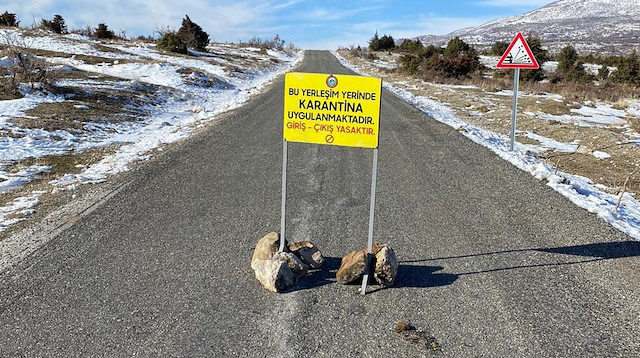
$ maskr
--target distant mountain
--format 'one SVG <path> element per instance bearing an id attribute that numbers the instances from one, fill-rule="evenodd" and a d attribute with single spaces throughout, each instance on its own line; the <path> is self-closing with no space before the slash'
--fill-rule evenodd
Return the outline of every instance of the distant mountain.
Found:
<path id="1" fill-rule="evenodd" d="M 633 49 L 640 50 L 640 0 L 560 0 L 552 3 L 530 12 L 521 15 L 494 20 L 479 26 L 462 29 L 443 36 L 428 35 L 418 37 L 423 43 L 443 46 L 452 38 L 457 36 L 469 43 L 475 44 L 479 47 L 490 46 L 497 41 L 511 41 L 517 32 L 540 36 L 544 44 L 553 51 L 558 50 L 566 45 L 570 44 L 583 52 L 626 53 Z"/>

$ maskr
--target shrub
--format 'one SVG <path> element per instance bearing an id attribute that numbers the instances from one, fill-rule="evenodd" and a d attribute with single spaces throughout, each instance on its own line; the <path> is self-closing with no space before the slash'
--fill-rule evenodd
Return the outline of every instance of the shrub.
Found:
<path id="1" fill-rule="evenodd" d="M 399 57 L 398 61 L 400 69 L 404 72 L 410 75 L 414 75 L 418 73 L 421 64 L 423 60 L 423 58 L 409 54 L 406 54 Z"/>
<path id="2" fill-rule="evenodd" d="M 430 46 L 425 47 L 420 53 L 422 57 L 427 58 L 438 55 L 442 55 L 444 53 L 444 49 L 433 45 L 428 45 Z"/>
<path id="3" fill-rule="evenodd" d="M 640 85 L 640 65 L 637 54 L 634 50 L 629 56 L 621 58 L 618 66 L 618 70 L 612 74 L 612 78 L 614 82 L 621 83 L 636 85 Z"/>
<path id="4" fill-rule="evenodd" d="M 103 23 L 100 23 L 93 33 L 93 37 L 100 39 L 113 39 L 115 35 L 114 35 L 113 31 L 109 30 L 107 25 Z"/>
<path id="5" fill-rule="evenodd" d="M 392 36 L 388 35 L 383 35 L 382 38 L 379 37 L 377 31 L 376 31 L 375 35 L 370 39 L 369 44 L 369 49 L 373 51 L 391 50 L 391 49 L 395 48 L 395 43 Z"/>
<path id="6" fill-rule="evenodd" d="M 409 40 L 410 39 L 405 39 L 400 46 L 396 47 L 399 51 L 413 53 L 421 51 L 424 47 L 424 46 L 421 41 L 417 39 L 413 41 Z"/>
<path id="7" fill-rule="evenodd" d="M 558 56 L 558 63 L 557 74 L 562 78 L 566 80 L 587 83 L 593 81 L 594 77 L 586 72 L 584 68 L 584 63 L 582 60 L 578 60 L 578 55 L 576 51 L 572 46 L 568 45 L 562 49 Z"/>
<path id="8" fill-rule="evenodd" d="M 135 40 L 148 43 L 154 43 L 155 41 L 154 37 L 151 35 L 140 35 L 136 37 Z"/>
<path id="9" fill-rule="evenodd" d="M 536 36 L 528 36 L 526 40 L 533 54 L 540 66 L 540 69 L 521 71 L 520 78 L 522 80 L 525 82 L 538 82 L 544 79 L 545 75 L 542 67 L 543 63 L 549 61 L 549 55 L 547 51 L 542 48 L 542 43 L 540 38 Z"/>
<path id="10" fill-rule="evenodd" d="M 273 39 L 272 42 L 275 49 L 281 50 L 284 48 L 285 40 L 281 38 L 279 34 L 276 34 Z"/>
<path id="11" fill-rule="evenodd" d="M 598 73 L 597 78 L 604 81 L 609 79 L 610 73 L 608 66 L 604 65 L 602 65 L 602 66 L 598 71 Z"/>
<path id="12" fill-rule="evenodd" d="M 508 43 L 504 41 L 499 41 L 494 43 L 490 50 L 490 54 L 496 56 L 502 56 L 506 51 L 508 49 L 509 43 Z"/>
<path id="13" fill-rule="evenodd" d="M 17 18 L 15 13 L 10 13 L 6 11 L 1 15 L 0 16 L 0 26 L 19 27 L 19 21 L 17 21 Z"/>
<path id="14" fill-rule="evenodd" d="M 187 44 L 182 40 L 178 34 L 174 32 L 167 32 L 157 41 L 157 48 L 167 51 L 184 54 L 188 54 Z"/>
<path id="15" fill-rule="evenodd" d="M 457 37 L 449 41 L 444 51 L 444 59 L 443 68 L 433 68 L 437 71 L 444 72 L 447 77 L 468 77 L 470 74 L 482 69 L 477 52 L 474 47 L 469 45 L 459 38 Z"/>
<path id="16" fill-rule="evenodd" d="M 358 46 L 356 47 L 351 49 L 350 52 L 353 56 L 366 59 L 369 60 L 374 60 L 379 59 L 377 55 L 371 51 L 367 49 L 363 49 L 362 47 Z"/>
<path id="17" fill-rule="evenodd" d="M 264 50 L 271 49 L 284 50 L 286 41 L 277 34 L 271 40 L 262 38 L 255 36 L 246 42 L 241 40 L 241 44 L 253 47 L 257 47 Z M 295 45 L 289 43 L 288 48 L 295 51 Z"/>
<path id="18" fill-rule="evenodd" d="M 390 50 L 394 48 L 395 48 L 395 42 L 392 36 L 390 35 L 383 35 L 380 39 L 380 50 Z"/>
<path id="19" fill-rule="evenodd" d="M 95 29 L 88 25 L 87 24 L 84 28 L 74 29 L 73 28 L 70 32 L 74 34 L 83 35 L 81 36 L 91 37 L 94 35 Z"/>
<path id="20" fill-rule="evenodd" d="M 592 74 L 587 73 L 584 67 L 584 62 L 578 60 L 569 70 L 566 74 L 566 79 L 572 81 L 583 83 L 589 83 L 595 80 L 595 76 L 591 75 Z"/>
<path id="21" fill-rule="evenodd" d="M 369 40 L 369 49 L 373 51 L 378 51 L 380 47 L 380 39 L 378 35 L 377 31 L 376 31 L 374 36 Z"/>
<path id="22" fill-rule="evenodd" d="M 432 45 L 422 48 L 416 46 L 416 50 L 410 53 L 403 55 L 399 58 L 399 70 L 412 75 L 419 75 L 423 77 L 443 76 L 452 78 L 469 77 L 483 68 L 479 61 L 477 51 L 472 47 L 457 37 L 450 41 L 445 49 L 440 48 Z"/>
<path id="23" fill-rule="evenodd" d="M 578 58 L 578 55 L 575 49 L 570 45 L 566 45 L 560 52 L 558 56 L 558 66 L 557 71 L 561 73 L 566 74 L 575 64 Z"/>
<path id="24" fill-rule="evenodd" d="M 12 87 L 14 93 L 19 93 L 20 84 L 23 83 L 29 84 L 32 90 L 38 89 L 52 89 L 54 81 L 49 71 L 47 71 L 47 65 L 45 61 L 36 57 L 24 42 L 24 40 L 12 37 L 5 36 L 4 41 L 6 45 L 1 55 L 7 57 L 9 64 L 7 68 L 3 70 L 5 78 L 4 89 L 6 90 L 8 86 Z"/>
<path id="25" fill-rule="evenodd" d="M 53 19 L 51 20 L 42 19 L 41 23 L 41 27 L 43 28 L 59 34 L 63 34 L 68 32 L 67 27 L 65 23 L 65 21 L 61 15 L 55 15 Z"/>
<path id="26" fill-rule="evenodd" d="M 481 68 L 480 64 L 477 57 L 467 53 L 453 57 L 445 58 L 444 67 L 443 69 L 445 74 L 449 77 L 454 77 L 458 78 L 463 77 L 469 77 L 470 74 L 475 72 Z"/>
<path id="27" fill-rule="evenodd" d="M 470 46 L 458 37 L 455 37 L 449 41 L 444 51 L 444 57 L 453 57 L 457 56 L 461 53 L 467 52 L 470 50 Z"/>
<path id="28" fill-rule="evenodd" d="M 206 47 L 209 43 L 209 35 L 205 32 L 204 32 L 200 26 L 192 21 L 187 14 L 182 22 L 181 26 L 177 33 L 183 42 L 187 44 L 188 47 L 198 49 L 196 50 L 206 51 Z"/>

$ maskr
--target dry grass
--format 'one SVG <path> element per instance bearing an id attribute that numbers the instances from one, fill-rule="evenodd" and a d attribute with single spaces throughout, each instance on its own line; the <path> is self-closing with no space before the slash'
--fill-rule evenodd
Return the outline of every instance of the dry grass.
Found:
<path id="1" fill-rule="evenodd" d="M 561 83 L 557 84 L 547 83 L 524 83 L 522 90 L 532 93 L 551 93 L 560 94 L 568 100 L 578 101 L 582 102 L 590 100 L 600 100 L 610 102 L 614 102 L 621 101 L 627 98 L 640 98 L 640 88 L 630 86 L 623 84 L 618 84 L 606 83 L 596 86 L 592 84 L 570 83 Z"/>
<path id="2" fill-rule="evenodd" d="M 37 165 L 52 166 L 51 171 L 42 174 L 34 180 L 17 189 L 7 193 L 0 194 L 0 203 L 8 203 L 18 198 L 30 195 L 35 191 L 43 191 L 44 193 L 39 199 L 40 203 L 37 208 L 38 212 L 46 212 L 49 210 L 54 210 L 60 202 L 62 196 L 72 196 L 64 192 L 54 191 L 48 181 L 59 179 L 64 175 L 69 173 L 74 174 L 80 173 L 83 168 L 98 162 L 107 155 L 114 154 L 118 147 L 105 147 L 90 150 L 80 153 L 71 153 L 67 155 L 57 156 L 50 156 L 36 159 L 32 158 L 14 164 L 5 170 L 9 172 L 18 172 L 33 165 Z M 12 232 L 20 227 L 20 225 L 14 225 L 8 230 L 0 233 L 0 241 L 8 237 Z M 8 219 L 15 218 L 24 218 L 22 214 L 18 213 L 7 217 Z"/>
<path id="3" fill-rule="evenodd" d="M 23 96 L 19 91 L 13 84 L 11 78 L 7 77 L 0 77 L 0 100 L 10 100 L 22 98 Z"/>
<path id="4" fill-rule="evenodd" d="M 83 61 L 84 63 L 93 65 L 97 64 L 106 63 L 113 63 L 116 59 L 97 56 L 86 55 L 80 54 L 73 54 L 62 52 L 52 51 L 40 49 L 25 48 L 21 48 L 21 50 L 30 55 L 46 58 L 74 58 L 77 60 Z M 100 46 L 100 50 L 104 52 L 112 52 L 116 52 L 120 54 L 124 54 L 121 51 L 104 46 Z M 141 60 L 136 60 L 118 59 L 117 61 L 122 64 L 127 63 L 141 62 Z M 0 45 L 0 49 L 4 48 Z M 106 51 L 106 49 L 110 50 L 111 51 Z"/>
<path id="5" fill-rule="evenodd" d="M 65 174 L 77 174 L 81 172 L 84 167 L 99 162 L 105 156 L 115 153 L 117 147 L 113 146 L 97 148 L 78 153 L 72 152 L 66 155 L 56 156 L 48 156 L 40 158 L 32 158 L 26 159 L 7 168 L 7 172 L 17 172 L 33 165 L 51 166 L 53 168 L 50 171 L 41 175 L 41 180 L 48 181 L 58 179 Z"/>
<path id="6" fill-rule="evenodd" d="M 133 110 L 135 104 L 142 104 L 143 100 L 134 94 L 127 92 L 106 90 L 92 93 L 80 92 L 75 93 L 72 100 L 61 102 L 41 103 L 35 108 L 26 111 L 26 117 L 19 117 L 9 120 L 21 127 L 31 129 L 43 129 L 48 131 L 65 130 L 75 134 L 82 132 L 84 127 L 87 123 L 96 123 L 109 122 L 114 123 L 138 120 L 144 113 Z"/>

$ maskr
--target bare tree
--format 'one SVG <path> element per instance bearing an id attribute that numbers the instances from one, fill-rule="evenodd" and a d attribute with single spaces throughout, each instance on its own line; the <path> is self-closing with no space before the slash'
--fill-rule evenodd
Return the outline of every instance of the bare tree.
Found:
<path id="1" fill-rule="evenodd" d="M 8 65 L 5 70 L 10 80 L 11 85 L 15 90 L 19 90 L 21 84 L 29 84 L 32 90 L 40 89 L 47 90 L 52 88 L 54 80 L 47 69 L 48 67 L 45 61 L 37 57 L 34 50 L 33 51 L 23 38 L 16 34 L 8 33 L 2 33 L 2 41 L 5 45 L 2 55 L 8 57 Z"/>
<path id="2" fill-rule="evenodd" d="M 157 34 L 158 38 L 162 38 L 165 34 L 170 33 L 175 33 L 176 31 L 174 28 L 168 25 L 164 26 L 158 25 L 156 24 L 153 31 L 154 34 Z"/>

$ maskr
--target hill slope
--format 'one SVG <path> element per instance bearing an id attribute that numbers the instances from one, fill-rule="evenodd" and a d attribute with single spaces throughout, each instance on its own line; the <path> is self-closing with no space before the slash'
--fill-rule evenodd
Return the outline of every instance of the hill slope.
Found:
<path id="1" fill-rule="evenodd" d="M 205 52 L 191 52 L 188 56 L 159 51 L 154 44 L 132 41 L 101 41 L 73 34 L 57 35 L 41 31 L 7 28 L 0 28 L 0 79 L 5 81 L 20 70 L 17 54 L 39 68 L 44 69 L 52 83 L 47 91 L 32 90 L 32 85 L 19 80 L 20 93 L 15 95 L 0 84 L 0 241 L 5 230 L 35 213 L 35 205 L 65 191 L 75 190 L 82 184 L 104 182 L 109 175 L 128 170 L 133 163 L 147 159 L 166 145 L 187 137 L 223 112 L 239 107 L 253 95 L 259 93 L 273 78 L 287 71 L 302 59 L 302 52 L 212 42 Z"/>
<path id="2" fill-rule="evenodd" d="M 521 15 L 494 20 L 477 27 L 466 28 L 441 36 L 428 35 L 418 37 L 423 43 L 443 45 L 450 39 L 457 36 L 468 42 L 481 46 L 490 45 L 497 41 L 508 41 L 512 39 L 516 32 L 539 35 L 552 50 L 561 48 L 567 44 L 571 44 L 581 50 L 597 52 L 625 53 L 631 50 L 639 48 L 640 18 L 640 7 L 637 0 L 561 0 L 547 5 L 538 9 Z"/>

